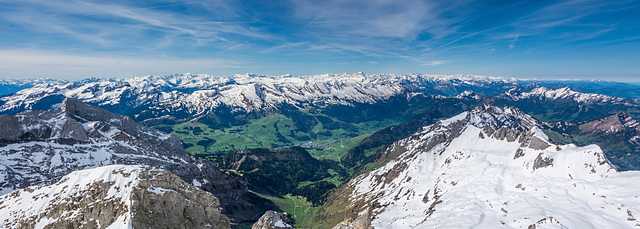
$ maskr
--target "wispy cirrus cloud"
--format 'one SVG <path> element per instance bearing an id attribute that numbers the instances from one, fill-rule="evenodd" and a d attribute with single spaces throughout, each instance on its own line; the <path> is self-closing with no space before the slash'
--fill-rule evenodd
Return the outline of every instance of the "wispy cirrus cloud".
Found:
<path id="1" fill-rule="evenodd" d="M 446 62 L 448 61 L 440 60 L 434 60 L 436 61 L 432 61 L 425 63 L 419 65 L 422 66 L 436 66 L 444 64 L 448 63 Z"/>
<path id="2" fill-rule="evenodd" d="M 58 0 L 44 1 L 24 0 L 26 1 L 8 3 L 9 10 L 3 11 L 2 20 L 10 22 L 30 30 L 52 34 L 66 35 L 69 40 L 79 40 L 83 42 L 107 46 L 127 46 L 138 44 L 152 45 L 156 42 L 160 44 L 164 42 L 163 38 L 179 38 L 178 42 L 184 45 L 198 45 L 225 42 L 229 45 L 234 45 L 239 38 L 273 39 L 273 35 L 251 29 L 243 18 L 216 18 L 201 12 L 197 14 L 190 14 L 186 12 L 163 10 L 172 7 L 199 4 L 195 2 L 169 3 L 163 5 L 152 7 L 135 6 L 98 1 L 62 1 Z M 221 6 L 218 11 L 226 10 Z"/>
<path id="3" fill-rule="evenodd" d="M 319 47 L 331 51 L 351 51 L 365 55 L 375 55 L 379 53 L 385 53 L 392 50 L 400 56 L 414 55 L 416 51 L 406 44 L 412 42 L 423 42 L 421 36 L 427 36 L 431 39 L 436 39 L 448 36 L 458 31 L 455 25 L 464 19 L 464 15 L 451 12 L 455 8 L 470 1 L 423 1 L 413 0 L 391 1 L 368 1 L 364 0 L 352 1 L 333 0 L 329 1 L 293 0 L 294 19 L 307 22 L 303 27 L 303 33 L 300 38 L 316 40 L 315 49 Z"/>

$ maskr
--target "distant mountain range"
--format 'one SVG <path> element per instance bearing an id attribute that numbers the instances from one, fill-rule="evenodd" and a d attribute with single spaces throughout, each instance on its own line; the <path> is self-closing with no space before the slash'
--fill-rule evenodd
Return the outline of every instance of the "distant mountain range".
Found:
<path id="1" fill-rule="evenodd" d="M 366 75 L 362 73 L 349 74 L 329 74 L 313 76 L 265 76 L 249 74 L 223 77 L 200 74 L 187 74 L 137 77 L 122 79 L 88 79 L 76 82 L 49 80 L 7 81 L 0 85 L 33 85 L 19 91 L 0 97 L 0 114 L 15 114 L 28 110 L 49 110 L 58 109 L 65 98 L 76 98 L 86 103 L 106 109 L 114 113 L 129 116 L 135 121 L 154 128 L 179 135 L 189 152 L 204 157 L 209 157 L 232 150 L 289 146 L 335 146 L 340 139 L 348 139 L 374 132 L 385 127 L 402 123 L 428 111 L 430 104 L 437 104 L 447 100 L 456 100 L 465 104 L 463 109 L 468 109 L 483 101 L 492 100 L 497 104 L 514 106 L 543 121 L 585 121 L 620 112 L 625 112 L 636 119 L 640 117 L 639 103 L 637 99 L 620 97 L 621 95 L 638 96 L 635 92 L 640 90 L 640 86 L 599 81 L 539 81 L 463 75 L 452 76 L 412 74 L 404 75 L 385 74 L 379 75 Z M 339 156 L 345 152 L 336 152 L 332 154 Z M 615 86 L 626 90 L 612 90 Z"/>
<path id="2" fill-rule="evenodd" d="M 0 98 L 0 113 L 15 114 L 25 110 L 47 110 L 59 108 L 62 101 L 67 97 L 79 99 L 87 103 L 107 109 L 115 113 L 129 115 L 137 121 L 147 121 L 155 119 L 181 120 L 194 118 L 216 110 L 234 113 L 241 112 L 269 112 L 286 105 L 302 108 L 311 106 L 352 105 L 359 103 L 375 103 L 399 95 L 409 95 L 413 93 L 436 94 L 447 96 L 454 96 L 467 91 L 491 95 L 508 92 L 507 97 L 516 92 L 525 97 L 540 96 L 547 98 L 552 94 L 558 98 L 575 98 L 576 102 L 616 103 L 625 102 L 618 98 L 581 93 L 567 88 L 559 89 L 557 81 L 531 81 L 479 76 L 447 76 L 414 74 L 410 75 L 368 75 L 358 73 L 354 74 L 331 74 L 312 76 L 263 76 L 248 74 L 229 77 L 220 77 L 201 74 L 190 74 L 159 76 L 150 76 L 121 79 L 90 79 L 74 82 L 56 80 L 5 81 L 0 86 L 3 91 L 15 91 Z M 597 94 L 599 88 L 592 87 L 586 90 Z M 602 90 L 606 90 L 609 84 L 602 81 Z M 23 89 L 18 91 L 8 89 L 12 87 Z M 552 89 L 543 88 L 544 84 L 549 85 Z M 599 84 L 589 81 L 584 81 L 595 85 Z"/>

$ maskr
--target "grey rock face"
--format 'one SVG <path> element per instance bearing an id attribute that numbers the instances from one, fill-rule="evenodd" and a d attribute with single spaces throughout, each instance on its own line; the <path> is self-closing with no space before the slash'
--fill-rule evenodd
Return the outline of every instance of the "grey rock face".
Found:
<path id="1" fill-rule="evenodd" d="M 252 229 L 280 229 L 293 228 L 293 221 L 291 217 L 286 213 L 271 211 L 267 211 L 257 222 L 253 224 Z"/>
<path id="2" fill-rule="evenodd" d="M 179 138 L 175 134 L 171 134 L 168 136 L 160 131 L 144 126 L 135 122 L 128 116 L 118 115 L 101 108 L 89 105 L 77 99 L 71 98 L 67 98 L 62 102 L 61 109 L 64 113 L 70 117 L 88 121 L 98 121 L 106 123 L 119 129 L 126 133 L 137 137 L 149 142 L 162 148 L 167 149 L 175 153 L 183 154 L 187 153 L 182 146 Z"/>
<path id="3" fill-rule="evenodd" d="M 134 228 L 202 228 L 230 228 L 229 219 L 221 213 L 220 203 L 217 198 L 207 192 L 202 191 L 184 182 L 176 175 L 158 170 L 141 173 L 139 182 L 137 187 L 132 194 L 133 205 L 132 206 L 136 213 L 132 219 L 132 224 Z M 165 191 L 160 194 L 150 190 L 175 190 L 173 191 Z"/>
<path id="4" fill-rule="evenodd" d="M 18 139 L 23 133 L 20 127 L 20 124 L 16 118 L 12 116 L 7 115 L 3 115 L 1 116 L 0 117 L 0 127 L 2 127 L 2 131 L 0 131 L 0 139 L 13 140 Z"/>
<path id="5" fill-rule="evenodd" d="M 540 153 L 536 158 L 534 161 L 533 168 L 532 166 L 533 170 L 534 170 L 547 167 L 549 166 L 553 166 L 553 158 L 549 158 L 549 157 Z"/>
<path id="6" fill-rule="evenodd" d="M 211 194 L 186 183 L 177 176 L 167 171 L 145 166 L 135 166 L 115 165 L 80 171 L 66 176 L 56 184 L 35 186 L 13 192 L 0 198 L 0 216 L 4 219 L 0 224 L 4 228 L 33 228 L 37 226 L 47 228 L 99 228 L 131 226 L 138 228 L 230 228 L 230 223 L 227 217 L 221 213 L 218 199 Z"/>
<path id="7" fill-rule="evenodd" d="M 78 100 L 67 98 L 62 104 L 62 109 L 53 111 L 27 111 L 14 116 L 0 116 L 0 126 L 7 131 L 0 131 L 0 195 L 14 190 L 34 185 L 55 183 L 63 176 L 73 171 L 115 164 L 138 165 L 148 165 L 170 171 L 189 183 L 196 185 L 203 190 L 213 193 L 219 198 L 226 214 L 237 221 L 254 220 L 256 215 L 260 215 L 262 210 L 247 201 L 251 195 L 241 182 L 224 174 L 211 161 L 198 159 L 187 153 L 176 135 L 164 133 L 133 122 L 132 118 L 111 113 L 106 110 L 85 104 Z"/>
<path id="8" fill-rule="evenodd" d="M 344 221 L 333 227 L 333 229 L 374 229 L 371 225 L 371 220 L 370 215 L 371 214 L 368 213 L 360 215 L 359 216 L 351 221 Z"/>

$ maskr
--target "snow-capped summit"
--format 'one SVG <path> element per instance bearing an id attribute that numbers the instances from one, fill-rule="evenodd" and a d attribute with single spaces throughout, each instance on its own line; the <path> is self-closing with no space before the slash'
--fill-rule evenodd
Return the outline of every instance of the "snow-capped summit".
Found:
<path id="1" fill-rule="evenodd" d="M 470 99 L 479 100 L 487 98 L 487 96 L 483 94 L 467 90 L 453 97 L 460 99 Z"/>
<path id="2" fill-rule="evenodd" d="M 220 212 L 220 203 L 216 197 L 182 181 L 179 177 L 167 171 L 139 165 L 112 165 L 92 169 L 76 171 L 65 176 L 57 183 L 30 187 L 12 192 L 0 197 L 0 227 L 5 228 L 167 228 L 226 228 L 230 226 L 228 218 Z"/>
<path id="3" fill-rule="evenodd" d="M 0 79 L 0 96 L 2 96 L 20 91 L 20 90 L 33 87 L 34 85 L 43 84 L 61 84 L 68 83 L 68 81 L 59 79 L 49 78 L 37 78 L 31 79 L 31 78 L 25 79 Z"/>
<path id="4" fill-rule="evenodd" d="M 619 103 L 624 104 L 635 101 L 627 98 L 614 97 L 600 94 L 589 93 L 585 93 L 574 91 L 567 87 L 556 89 L 550 89 L 546 87 L 538 87 L 526 92 L 516 93 L 510 92 L 506 93 L 510 95 L 512 99 L 516 100 L 528 98 L 534 98 L 542 100 L 552 100 L 567 99 L 572 100 L 579 103 L 588 103 L 592 104 L 603 103 Z"/>
<path id="5" fill-rule="evenodd" d="M 541 123 L 513 107 L 498 107 L 485 104 L 472 110 L 425 127 L 411 136 L 393 144 L 385 150 L 382 159 L 390 161 L 382 167 L 357 177 L 339 189 L 328 201 L 329 209 L 345 209 L 340 211 L 320 213 L 328 218 L 335 217 L 346 219 L 335 228 L 346 228 L 357 225 L 369 225 L 375 228 L 438 228 L 442 227 L 461 228 L 477 227 L 482 228 L 599 228 L 604 227 L 623 228 L 640 227 L 634 216 L 640 214 L 640 197 L 637 193 L 640 181 L 640 172 L 618 172 L 610 166 L 601 149 L 595 145 L 580 147 L 573 145 L 554 145 L 539 127 Z"/>

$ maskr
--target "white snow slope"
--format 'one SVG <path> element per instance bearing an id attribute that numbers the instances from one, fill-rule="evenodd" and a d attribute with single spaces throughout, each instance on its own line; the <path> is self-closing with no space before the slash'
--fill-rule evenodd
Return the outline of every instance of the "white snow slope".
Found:
<path id="1" fill-rule="evenodd" d="M 539 128 L 536 120 L 514 108 L 501 108 L 487 105 L 426 127 L 409 138 L 394 143 L 385 153 L 402 152 L 385 166 L 360 176 L 348 183 L 346 190 L 353 187 L 349 203 L 370 203 L 360 211 L 360 217 L 372 217 L 371 225 L 376 229 L 389 228 L 533 228 L 603 228 L 640 228 L 640 224 L 635 218 L 640 212 L 640 172 L 617 172 L 609 164 L 598 146 L 553 145 Z M 348 220 L 341 225 L 349 224 Z"/>
<path id="2" fill-rule="evenodd" d="M 171 175 L 167 171 L 139 165 L 111 165 L 91 169 L 76 171 L 65 176 L 57 183 L 29 187 L 9 193 L 0 197 L 0 228 L 51 228 L 72 226 L 82 228 L 133 228 L 132 221 L 137 214 L 154 214 L 146 209 L 137 209 L 135 203 L 141 201 L 140 198 L 148 198 L 155 199 L 152 203 L 159 203 L 170 202 L 175 209 L 168 209 L 164 211 L 176 214 L 183 214 L 188 217 L 206 217 L 190 215 L 197 212 L 182 209 L 181 201 L 204 209 L 209 205 L 217 208 L 208 210 L 218 211 L 218 202 L 212 194 L 201 191 L 194 187 L 183 182 L 175 184 L 175 188 L 169 188 L 173 178 L 179 180 L 175 175 Z M 218 213 L 219 219 L 212 219 L 224 225 L 228 225 L 228 219 Z M 208 202 L 202 203 L 201 196 L 209 196 Z M 176 193 L 196 193 L 192 195 L 174 194 Z M 170 198 L 187 198 L 180 201 Z M 164 185 L 164 187 L 157 187 L 153 184 Z M 169 191 L 173 195 L 166 195 Z"/>
<path id="3" fill-rule="evenodd" d="M 546 100 L 554 100 L 565 99 L 572 100 L 579 103 L 594 104 L 604 104 L 608 103 L 617 104 L 624 104 L 630 106 L 638 106 L 638 101 L 633 99 L 609 96 L 601 94 L 585 93 L 574 91 L 567 87 L 556 89 L 550 89 L 546 87 L 538 87 L 526 92 L 516 93 L 508 91 L 506 93 L 511 99 L 516 100 L 531 98 L 535 99 Z"/>
<path id="4" fill-rule="evenodd" d="M 130 165 L 132 166 L 118 165 L 108 166 L 85 170 L 76 171 L 64 176 L 62 180 L 52 185 L 42 185 L 16 191 L 0 197 L 0 227 L 5 228 L 10 228 L 17 227 L 21 221 L 32 220 L 34 228 L 43 228 L 59 219 L 47 217 L 52 206 L 63 204 L 74 206 L 74 200 L 78 201 L 82 200 L 86 192 L 94 187 L 96 183 L 105 183 L 114 182 L 110 186 L 105 197 L 89 204 L 99 205 L 98 201 L 111 201 L 120 203 L 125 205 L 125 214 L 119 216 L 117 220 L 108 226 L 108 228 L 132 228 L 131 223 L 132 214 L 131 203 L 131 193 L 138 184 L 138 176 L 145 168 L 144 166 Z M 80 212 L 69 209 L 68 213 L 63 216 L 67 218 L 75 218 Z"/>

